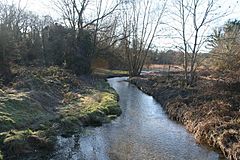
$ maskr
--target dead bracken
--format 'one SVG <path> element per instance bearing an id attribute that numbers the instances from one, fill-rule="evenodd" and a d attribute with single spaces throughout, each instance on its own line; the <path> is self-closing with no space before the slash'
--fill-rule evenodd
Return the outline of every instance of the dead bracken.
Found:
<path id="1" fill-rule="evenodd" d="M 226 158 L 236 160 L 240 159 L 240 93 L 237 91 L 231 90 L 233 91 L 224 90 L 224 87 L 219 87 L 219 83 L 201 79 L 197 82 L 202 84 L 194 88 L 181 86 L 181 79 L 179 79 L 179 75 L 171 77 L 171 78 L 164 76 L 159 77 L 155 76 L 151 77 L 150 76 L 136 77 L 131 78 L 130 81 L 143 91 L 151 95 L 161 103 L 171 119 L 178 121 L 185 125 L 188 130 L 193 133 L 197 141 L 197 142 L 205 144 L 220 150 Z"/>

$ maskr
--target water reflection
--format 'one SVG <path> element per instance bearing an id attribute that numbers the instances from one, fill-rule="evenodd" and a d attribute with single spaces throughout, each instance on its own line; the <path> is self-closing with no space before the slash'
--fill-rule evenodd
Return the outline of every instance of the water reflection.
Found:
<path id="1" fill-rule="evenodd" d="M 57 152 L 52 156 L 51 160 L 64 159 L 68 159 L 77 160 L 81 159 L 92 160 L 128 160 L 132 159 L 137 160 L 144 160 L 142 159 L 151 160 L 187 160 L 191 159 L 198 160 L 212 160 L 219 159 L 219 155 L 216 153 L 200 146 L 196 144 L 192 136 L 180 125 L 168 119 L 161 107 L 152 97 L 145 94 L 140 91 L 134 86 L 125 81 L 126 78 L 113 78 L 109 80 L 110 85 L 117 91 L 120 97 L 119 103 L 123 111 L 122 115 L 115 120 L 111 124 L 106 124 L 101 127 L 95 128 L 88 127 L 83 134 L 77 135 L 70 138 L 65 138 L 59 137 L 58 144 L 59 148 Z"/>

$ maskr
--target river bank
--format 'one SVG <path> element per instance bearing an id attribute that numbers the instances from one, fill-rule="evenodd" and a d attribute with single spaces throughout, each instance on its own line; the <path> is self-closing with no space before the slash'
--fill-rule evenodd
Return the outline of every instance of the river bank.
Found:
<path id="1" fill-rule="evenodd" d="M 236 87 L 225 86 L 225 84 L 221 84 L 205 79 L 198 80 L 198 87 L 192 88 L 187 88 L 183 89 L 181 78 L 179 78 L 177 74 L 172 76 L 152 76 L 132 77 L 129 81 L 134 84 L 140 89 L 146 93 L 153 96 L 157 101 L 161 103 L 164 109 L 170 118 L 179 122 L 186 126 L 187 130 L 194 134 L 195 139 L 200 143 L 206 144 L 219 150 L 229 159 L 233 159 L 237 160 L 240 159 L 240 114 L 239 110 L 240 100 L 240 94 Z"/>
<path id="2" fill-rule="evenodd" d="M 126 81 L 128 77 L 117 77 L 108 79 L 108 83 L 115 89 L 119 96 L 119 104 L 122 110 L 122 114 L 111 123 L 105 124 L 100 127 L 87 127 L 80 133 L 66 138 L 62 137 L 58 137 L 56 151 L 44 159 L 59 160 L 75 160 L 77 159 L 90 160 L 163 160 L 161 159 L 172 160 L 178 159 L 185 160 L 217 160 L 222 159 L 223 156 L 201 145 L 196 144 L 193 136 L 185 130 L 183 126 L 169 119 L 159 103 L 158 103 L 151 96 L 147 95 L 141 91 L 135 86 Z"/>
<path id="3" fill-rule="evenodd" d="M 110 75 L 113 76 L 109 70 L 107 75 L 76 76 L 69 71 L 58 67 L 43 68 L 17 67 L 14 72 L 15 76 L 14 80 L 7 86 L 1 84 L 0 93 L 0 159 L 12 159 L 23 156 L 24 157 L 40 154 L 54 150 L 57 135 L 68 136 L 80 131 L 82 127 L 90 125 L 93 126 L 98 126 L 104 123 L 110 122 L 114 118 L 121 114 L 121 110 L 118 104 L 118 94 L 110 87 L 105 78 Z"/>

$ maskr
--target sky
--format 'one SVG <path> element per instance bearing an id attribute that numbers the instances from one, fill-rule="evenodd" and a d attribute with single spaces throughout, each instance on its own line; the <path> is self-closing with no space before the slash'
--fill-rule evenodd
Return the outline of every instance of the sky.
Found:
<path id="1" fill-rule="evenodd" d="M 21 2 L 21 6 L 22 8 L 26 7 L 26 10 L 31 11 L 37 14 L 42 15 L 49 15 L 55 17 L 59 16 L 53 9 L 53 8 L 50 2 L 52 0 L 0 0 L 1 1 L 6 1 L 10 4 L 13 3 L 17 5 L 19 1 Z"/>
<path id="2" fill-rule="evenodd" d="M 239 19 L 240 21 L 240 0 L 215 0 L 219 5 L 220 10 L 228 10 L 230 11 L 229 15 L 226 16 L 219 19 L 213 23 L 211 25 L 207 34 L 209 35 L 212 30 L 218 26 L 222 26 L 227 20 L 232 19 Z M 53 9 L 54 7 L 50 0 L 21 0 L 21 7 L 22 7 L 26 6 L 26 10 L 32 11 L 37 14 L 42 15 L 49 15 L 57 19 L 57 18 L 61 16 Z M 176 35 L 172 34 L 172 30 L 169 30 L 169 27 L 164 27 L 160 33 L 159 37 L 155 39 L 154 44 L 159 48 L 164 48 L 164 50 L 173 49 L 174 49 L 174 45 L 179 43 L 179 39 L 174 37 L 178 35 Z M 0 0 L 1 1 L 6 1 L 9 3 L 17 3 L 20 1 L 18 0 Z M 168 5 L 170 2 L 170 6 L 173 4 L 175 0 L 168 0 Z M 172 21 L 171 17 L 165 16 L 166 19 L 171 21 L 169 22 L 172 23 Z M 110 1 L 115 1 L 113 0 L 102 0 L 105 2 L 110 3 Z M 151 1 L 157 2 L 161 1 L 159 0 L 153 0 Z"/>
<path id="3" fill-rule="evenodd" d="M 45 15 L 49 15 L 54 17 L 58 17 L 59 15 L 52 9 L 54 8 L 52 4 L 51 5 L 51 0 L 21 0 L 21 6 L 26 6 L 26 9 L 35 12 L 36 14 Z M 229 6 L 234 9 L 232 14 L 229 15 L 224 18 L 224 20 L 227 19 L 240 19 L 240 0 L 217 0 L 221 3 L 219 4 L 224 4 L 220 7 L 224 8 L 228 8 Z M 14 2 L 12 3 L 17 3 L 20 1 L 18 0 L 0 0 L 1 1 L 6 1 L 9 3 Z M 115 1 L 113 0 L 104 0 L 107 1 Z M 158 0 L 151 0 L 154 1 L 160 1 Z"/>
<path id="4" fill-rule="evenodd" d="M 240 5 L 238 1 L 239 0 L 214 0 L 215 6 L 217 7 L 217 11 L 215 13 L 218 15 L 214 15 L 214 17 L 219 16 L 226 12 L 228 12 L 227 16 L 223 16 L 216 20 L 208 24 L 210 25 L 206 27 L 203 27 L 200 31 L 204 32 L 203 36 L 207 37 L 214 32 L 212 31 L 218 27 L 222 26 L 230 19 L 234 20 L 235 19 L 239 19 L 240 21 L 240 9 L 239 11 Z M 159 43 L 158 44 L 162 43 L 161 44 L 160 48 L 165 48 L 166 50 L 171 49 L 175 49 L 177 45 L 178 47 L 180 42 L 181 44 L 183 39 L 179 39 L 179 35 L 176 31 L 169 29 L 172 27 L 167 27 L 162 30 L 166 30 L 167 31 L 163 32 L 163 36 L 158 39 Z M 177 21 L 173 19 L 177 17 L 170 14 L 170 16 L 165 16 L 166 20 L 170 26 L 175 26 L 173 27 L 180 28 L 182 24 L 175 22 Z M 193 26 L 187 26 L 186 32 L 188 32 L 186 37 L 189 41 L 193 43 L 193 39 L 195 37 L 192 35 L 194 28 Z M 179 13 L 179 11 L 173 8 L 176 6 L 176 0 L 169 0 L 173 3 L 168 4 L 171 11 L 175 13 Z M 202 52 L 208 52 L 209 50 L 209 46 L 208 48 L 207 43 L 205 43 L 201 49 Z M 201 4 L 202 8 L 200 8 L 200 12 L 203 12 L 207 6 L 206 4 Z M 193 20 L 189 18 L 189 22 L 186 24 L 190 24 L 193 25 Z M 202 0 L 202 2 L 206 2 L 209 0 Z M 200 14 L 197 14 L 200 18 Z M 203 20 L 201 18 L 199 20 Z M 202 35 L 201 33 L 198 35 Z M 200 24 L 200 22 L 197 23 Z"/>

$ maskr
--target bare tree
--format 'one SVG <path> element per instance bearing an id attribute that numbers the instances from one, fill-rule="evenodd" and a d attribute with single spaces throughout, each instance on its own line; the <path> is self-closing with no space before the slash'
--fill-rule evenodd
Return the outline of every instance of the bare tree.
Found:
<path id="1" fill-rule="evenodd" d="M 197 60 L 199 55 L 199 53 L 202 48 L 207 41 L 206 31 L 207 31 L 211 23 L 216 20 L 226 15 L 227 11 L 220 13 L 219 10 L 220 7 L 215 0 L 176 0 L 175 3 L 175 7 L 177 8 L 178 12 L 174 14 L 176 18 L 174 20 L 180 24 L 181 28 L 179 28 L 172 26 L 178 33 L 180 35 L 182 42 L 183 46 L 178 46 L 183 53 L 184 63 L 183 63 L 185 79 L 187 84 L 191 85 L 195 82 L 196 78 L 196 70 L 199 64 Z"/>
<path id="2" fill-rule="evenodd" d="M 70 26 L 73 30 L 80 34 L 83 29 L 94 29 L 94 40 L 96 40 L 98 30 L 99 30 L 100 25 L 100 21 L 114 13 L 114 12 L 117 8 L 119 6 L 120 2 L 116 1 L 117 3 L 112 5 L 112 6 L 107 8 L 106 6 L 103 6 L 103 1 L 101 0 L 97 0 L 95 4 L 91 4 L 89 0 L 57 0 L 53 2 L 62 16 L 66 26 Z M 87 8 L 90 4 L 96 7 L 96 13 L 94 17 L 90 18 L 89 19 L 90 15 L 88 18 L 84 17 Z M 81 36 L 80 35 L 76 35 L 79 36 Z"/>
<path id="3" fill-rule="evenodd" d="M 90 21 L 91 23 L 86 25 L 90 25 L 94 28 L 92 30 L 94 47 L 93 52 L 94 53 L 96 53 L 96 49 L 105 50 L 111 47 L 121 39 L 121 33 L 117 32 L 117 27 L 118 23 L 117 18 L 119 17 L 118 15 L 120 10 L 118 9 L 121 4 L 122 4 L 122 0 L 118 1 L 115 2 L 117 3 L 111 4 L 109 5 L 113 7 L 110 7 L 109 9 L 108 5 L 103 3 L 103 0 L 96 0 L 96 15 L 94 20 Z"/>
<path id="4" fill-rule="evenodd" d="M 70 68 L 74 67 L 74 70 L 79 70 L 80 64 L 83 63 L 86 69 L 85 68 L 86 72 L 84 73 L 91 72 L 91 60 L 94 54 L 98 52 L 99 45 L 99 41 L 100 33 L 105 30 L 106 32 L 110 24 L 104 23 L 106 20 L 114 14 L 120 4 L 121 0 L 112 1 L 112 3 L 106 3 L 106 1 L 100 0 L 96 0 L 92 1 L 88 0 L 55 0 L 55 4 L 58 10 L 63 17 L 66 26 L 68 26 L 72 30 L 70 38 L 73 42 L 68 45 L 67 49 L 65 53 L 65 57 L 68 57 L 66 61 L 66 67 Z M 76 64 L 75 67 L 72 63 Z M 78 60 L 78 65 L 77 63 Z"/>
<path id="5" fill-rule="evenodd" d="M 125 4 L 124 8 L 123 17 L 123 29 L 125 40 L 124 44 L 125 52 L 127 59 L 128 63 L 128 67 L 130 76 L 136 76 L 140 75 L 144 65 L 147 56 L 152 46 L 154 38 L 155 38 L 162 20 L 163 14 L 166 8 L 167 1 L 162 1 L 162 3 L 158 3 L 158 8 L 153 8 L 156 7 L 150 0 L 141 1 L 135 0 Z"/>
<path id="6" fill-rule="evenodd" d="M 14 49 L 16 44 L 21 40 L 22 19 L 22 18 L 24 10 L 21 8 L 20 3 L 21 5 L 21 0 L 19 0 L 18 3 L 17 7 L 13 4 L 10 5 L 5 2 L 0 2 L 0 77 L 3 77 L 6 81 L 10 80 L 7 78 L 11 77 L 10 65 L 9 64 L 10 59 L 16 59 L 16 53 L 17 53 Z"/>

